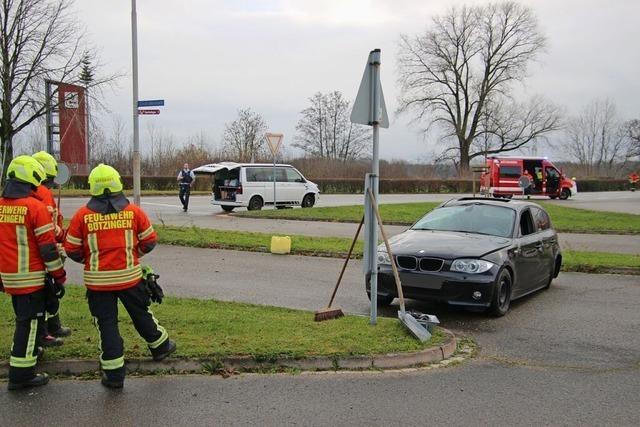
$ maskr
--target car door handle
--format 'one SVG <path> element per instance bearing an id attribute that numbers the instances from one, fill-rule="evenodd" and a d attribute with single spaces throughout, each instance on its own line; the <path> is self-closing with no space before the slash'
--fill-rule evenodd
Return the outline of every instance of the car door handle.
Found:
<path id="1" fill-rule="evenodd" d="M 535 245 L 536 249 L 541 252 L 543 251 L 544 247 L 543 243 L 541 242 L 537 242 Z"/>

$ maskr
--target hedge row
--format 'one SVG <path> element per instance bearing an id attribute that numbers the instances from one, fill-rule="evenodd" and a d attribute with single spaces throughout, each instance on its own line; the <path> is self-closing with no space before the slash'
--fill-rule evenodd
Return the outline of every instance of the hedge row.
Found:
<path id="1" fill-rule="evenodd" d="M 380 184 L 380 193 L 471 193 L 473 189 L 473 181 L 466 179 L 381 179 Z M 363 192 L 364 179 L 310 179 L 320 187 L 321 193 L 329 194 L 342 193 L 350 194 Z M 629 189 L 627 180 L 578 180 L 578 192 L 609 191 L 617 191 Z M 176 177 L 141 177 L 141 186 L 142 190 L 172 190 L 177 189 Z M 88 188 L 87 178 L 82 176 L 73 176 L 70 182 L 71 188 Z M 212 182 L 209 178 L 198 177 L 194 190 L 209 191 Z M 126 175 L 123 179 L 126 188 L 132 188 L 132 177 Z M 476 181 L 476 192 L 480 185 Z"/>

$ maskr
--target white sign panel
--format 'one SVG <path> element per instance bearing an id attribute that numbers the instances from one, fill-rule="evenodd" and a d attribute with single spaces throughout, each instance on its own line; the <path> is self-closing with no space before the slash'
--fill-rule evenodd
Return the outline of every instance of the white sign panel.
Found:
<path id="1" fill-rule="evenodd" d="M 78 92 L 66 92 L 64 95 L 64 104 L 65 108 L 70 109 L 75 109 L 79 108 L 79 99 Z"/>

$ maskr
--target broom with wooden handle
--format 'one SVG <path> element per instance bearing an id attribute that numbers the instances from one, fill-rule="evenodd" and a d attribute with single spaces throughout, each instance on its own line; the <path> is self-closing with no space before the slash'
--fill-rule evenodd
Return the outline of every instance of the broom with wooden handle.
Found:
<path id="1" fill-rule="evenodd" d="M 335 319 L 344 316 L 343 311 L 339 308 L 333 308 L 331 307 L 347 266 L 351 257 L 354 248 L 357 241 L 364 222 L 364 216 L 363 216 L 358 226 L 356 233 L 352 242 L 343 266 L 327 307 L 323 309 L 319 310 L 314 313 L 314 321 L 321 321 Z"/>

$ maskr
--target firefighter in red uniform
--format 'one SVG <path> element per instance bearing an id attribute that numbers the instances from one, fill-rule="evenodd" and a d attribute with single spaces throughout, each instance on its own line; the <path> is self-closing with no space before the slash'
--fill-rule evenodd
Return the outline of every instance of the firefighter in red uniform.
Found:
<path id="1" fill-rule="evenodd" d="M 64 241 L 63 218 L 57 207 L 53 193 L 51 189 L 54 184 L 53 180 L 57 176 L 58 170 L 57 162 L 53 156 L 45 151 L 41 151 L 31 156 L 42 165 L 46 175 L 46 179 L 37 188 L 34 196 L 44 203 L 50 213 L 55 229 L 56 242 L 61 245 Z M 46 301 L 46 308 L 45 321 L 42 329 L 39 333 L 39 344 L 45 347 L 58 346 L 63 344 L 63 340 L 59 338 L 71 335 L 71 329 L 67 327 L 62 326 L 59 313 L 60 304 L 59 299 L 54 296 L 50 296 Z"/>
<path id="2" fill-rule="evenodd" d="M 122 302 L 139 334 L 145 339 L 155 361 L 163 360 L 176 350 L 176 343 L 170 340 L 166 331 L 158 322 L 149 308 L 150 300 L 143 281 L 139 257 L 149 252 L 155 247 L 157 236 L 148 218 L 141 208 L 129 202 L 122 193 L 123 187 L 119 173 L 111 166 L 100 164 L 88 176 L 91 198 L 87 205 L 79 209 L 72 219 L 68 229 L 64 246 L 68 257 L 84 265 L 84 278 L 90 311 L 99 330 L 101 350 L 100 362 L 103 371 L 102 384 L 110 388 L 120 388 L 124 386 L 125 368 L 123 341 L 118 330 L 118 299 Z"/>
<path id="3" fill-rule="evenodd" d="M 55 241 L 54 226 L 46 206 L 34 196 L 34 191 L 45 177 L 44 169 L 36 160 L 29 156 L 18 156 L 10 163 L 7 173 L 7 181 L 0 200 L 0 278 L 5 292 L 11 295 L 15 316 L 15 330 L 9 365 L 9 390 L 45 385 L 48 381 L 48 375 L 34 373 L 37 359 L 42 350 L 36 345 L 37 333 L 44 319 L 45 305 L 45 277 L 47 273 L 53 277 L 56 288 L 62 291 L 66 275 Z"/>

